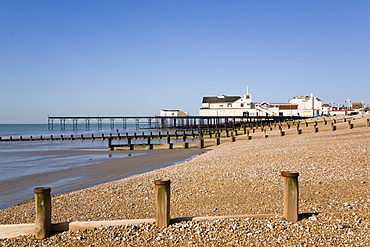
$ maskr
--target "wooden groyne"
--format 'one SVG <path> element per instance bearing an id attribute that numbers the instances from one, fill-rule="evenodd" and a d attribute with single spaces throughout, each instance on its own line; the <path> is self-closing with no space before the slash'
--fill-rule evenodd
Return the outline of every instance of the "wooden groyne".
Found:
<path id="1" fill-rule="evenodd" d="M 263 218 L 276 216 L 277 214 L 236 215 L 199 217 L 183 217 L 172 219 L 170 217 L 170 199 L 171 195 L 170 180 L 154 180 L 154 188 L 155 194 L 153 199 L 156 209 L 156 215 L 155 219 L 132 219 L 109 221 L 68 222 L 56 223 L 52 224 L 51 220 L 52 212 L 52 203 L 50 193 L 51 187 L 34 188 L 35 204 L 35 211 L 36 219 L 34 224 L 24 224 L 0 225 L 0 238 L 10 238 L 25 235 L 34 235 L 36 239 L 43 239 L 47 238 L 54 232 L 58 232 L 79 229 L 89 229 L 112 226 L 123 225 L 138 225 L 144 223 L 154 223 L 158 227 L 168 227 L 172 222 L 191 221 L 197 221 L 215 219 L 240 218 Z M 288 221 L 298 221 L 298 173 L 293 173 L 286 171 L 280 172 L 283 181 L 284 192 L 282 196 L 284 203 L 284 218 Z M 288 179 L 293 179 L 295 183 L 287 183 Z"/>
<path id="2" fill-rule="evenodd" d="M 0 137 L 0 141 L 7 141 L 11 142 L 22 141 L 63 141 L 86 140 L 108 140 L 108 150 L 136 150 L 149 149 L 206 148 L 212 146 L 219 145 L 226 142 L 234 142 L 240 140 L 250 140 L 253 138 L 266 138 L 276 136 L 282 136 L 295 134 L 316 133 L 320 131 L 334 131 L 342 129 L 350 129 L 360 127 L 370 127 L 370 120 L 363 115 L 362 116 L 319 118 L 292 120 L 281 122 L 242 122 L 231 126 L 231 128 L 227 127 L 217 128 L 205 128 L 176 130 L 171 133 L 169 131 L 146 134 L 144 132 L 131 134 L 111 133 L 107 135 L 103 134 L 97 135 L 92 134 L 88 135 L 81 134 L 77 135 L 53 135 L 32 137 L 34 136 L 13 138 L 12 136 L 5 138 Z M 364 122 L 359 120 L 366 118 Z"/>

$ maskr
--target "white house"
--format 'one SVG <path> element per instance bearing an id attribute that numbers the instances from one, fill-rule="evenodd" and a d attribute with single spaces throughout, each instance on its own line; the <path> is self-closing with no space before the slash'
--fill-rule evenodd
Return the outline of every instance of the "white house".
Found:
<path id="1" fill-rule="evenodd" d="M 251 100 L 251 95 L 245 93 L 243 97 L 237 96 L 231 96 L 221 95 L 214 97 L 203 97 L 202 103 L 202 107 L 200 108 L 199 115 L 202 116 L 242 116 L 247 114 L 248 110 L 252 110 L 254 108 L 253 104 Z"/>
<path id="2" fill-rule="evenodd" d="M 322 107 L 322 105 L 321 100 L 313 96 L 312 92 L 309 96 L 302 96 L 300 97 L 296 96 L 290 100 L 289 99 L 289 103 L 298 105 L 298 110 L 299 116 L 307 117 L 311 117 L 321 115 Z"/>

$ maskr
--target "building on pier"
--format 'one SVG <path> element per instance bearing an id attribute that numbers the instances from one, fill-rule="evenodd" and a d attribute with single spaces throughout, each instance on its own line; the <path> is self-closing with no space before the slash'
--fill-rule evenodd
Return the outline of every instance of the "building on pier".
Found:
<path id="1" fill-rule="evenodd" d="M 199 111 L 199 116 L 299 116 L 310 117 L 318 115 L 321 113 L 321 100 L 312 95 L 304 97 L 295 97 L 287 103 L 270 103 L 266 101 L 259 103 L 252 102 L 252 95 L 247 92 L 243 97 L 239 96 L 231 96 L 221 95 L 213 97 L 203 97 L 202 106 Z"/>
<path id="2" fill-rule="evenodd" d="M 167 116 L 174 117 L 187 116 L 189 115 L 188 112 L 184 112 L 179 110 L 167 110 L 163 109 L 161 110 L 160 111 L 160 116 L 165 117 L 169 117 Z"/>

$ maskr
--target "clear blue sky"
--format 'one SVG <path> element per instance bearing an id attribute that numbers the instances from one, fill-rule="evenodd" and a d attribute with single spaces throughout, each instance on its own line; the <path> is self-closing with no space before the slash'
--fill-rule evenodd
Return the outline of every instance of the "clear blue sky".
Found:
<path id="1" fill-rule="evenodd" d="M 370 1 L 312 0 L 308 1 L 220 0 L 117 1 L 47 0 L 0 0 L 0 123 L 47 123 L 47 113 L 54 115 L 157 115 L 160 109 L 179 109 L 196 115 L 201 104 L 202 97 L 222 94 L 231 95 L 243 95 L 248 87 L 254 102 L 286 102 L 292 97 L 313 93 L 325 103 L 338 102 L 344 104 L 348 96 L 354 102 L 370 103 Z"/>

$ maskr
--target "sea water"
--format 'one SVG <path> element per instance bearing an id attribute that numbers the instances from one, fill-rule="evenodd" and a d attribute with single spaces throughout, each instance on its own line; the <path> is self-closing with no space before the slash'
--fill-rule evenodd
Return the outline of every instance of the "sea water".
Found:
<path id="1" fill-rule="evenodd" d="M 130 151 L 108 152 L 108 140 L 65 140 L 63 141 L 0 141 L 0 183 L 4 181 L 20 178 L 26 176 L 90 165 L 98 164 L 107 161 L 107 159 L 127 158 Z M 109 124 L 103 124 L 101 130 L 97 124 L 91 124 L 89 129 L 81 124 L 75 130 L 68 124 L 63 131 L 59 125 L 54 125 L 52 129 L 46 124 L 0 124 L 0 137 L 5 140 L 10 138 L 19 139 L 21 135 L 25 139 L 30 137 L 37 138 L 41 136 L 48 138 L 52 135 L 55 137 L 62 135 L 66 137 L 72 134 L 77 137 L 82 134 L 87 137 L 93 134 L 97 137 L 102 134 L 106 136 L 111 134 L 116 135 L 118 131 L 121 135 L 137 133 L 137 135 L 148 135 L 152 132 L 153 136 L 161 131 L 163 134 L 168 131 L 173 135 L 174 130 L 161 130 L 147 129 L 145 125 L 140 125 L 141 129 L 137 129 L 135 124 L 127 124 L 125 129 L 121 126 L 115 125 L 113 130 Z M 0 200 L 0 210 L 14 204 L 10 203 L 4 203 Z M 141 151 L 139 152 L 130 153 L 130 155 L 145 155 L 148 151 Z M 138 144 L 145 143 L 145 140 L 132 140 L 132 144 Z M 126 144 L 127 140 L 114 140 L 115 144 Z M 165 139 L 160 140 L 152 140 L 152 143 L 166 143 Z M 172 140 L 172 142 L 182 142 L 181 136 L 178 140 Z M 13 201 L 13 199 L 6 198 L 8 202 Z M 62 151 L 72 151 L 67 153 Z M 17 197 L 14 201 L 17 202 Z M 2 196 L 0 192 L 0 199 Z M 63 182 L 68 183 L 68 181 Z"/>
<path id="2" fill-rule="evenodd" d="M 58 154 L 51 155 L 49 151 L 64 151 L 68 150 L 79 151 L 108 151 L 108 140 L 65 140 L 63 141 L 0 141 L 0 182 L 28 175 L 33 175 L 39 173 L 60 170 L 78 166 L 89 165 L 100 161 L 105 158 L 120 158 L 128 155 L 124 152 L 112 152 L 108 153 L 84 152 L 80 155 L 66 156 Z M 125 129 L 110 129 L 110 124 L 103 124 L 100 130 L 96 124 L 91 124 L 87 130 L 84 125 L 80 125 L 78 129 L 73 129 L 67 124 L 65 130 L 61 130 L 58 125 L 54 125 L 53 129 L 49 128 L 48 124 L 0 124 L 0 137 L 4 140 L 11 138 L 19 140 L 20 136 L 27 139 L 31 136 L 38 139 L 41 135 L 46 138 L 52 136 L 56 137 L 63 135 L 66 137 L 72 134 L 77 137 L 82 134 L 87 137 L 93 134 L 97 137 L 103 134 L 107 136 L 111 134 L 117 135 L 117 131 L 122 135 L 137 133 L 137 135 L 149 135 L 150 133 L 157 134 L 158 130 L 143 129 L 137 130 L 135 124 L 127 124 Z M 146 141 L 140 140 L 132 140 L 132 144 L 140 144 Z M 115 144 L 126 144 L 126 140 L 117 141 L 116 139 Z M 165 143 L 167 140 L 153 140 L 153 142 Z M 146 125 L 140 125 L 145 129 Z"/>

